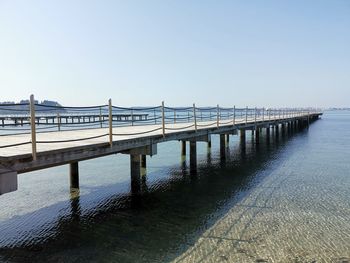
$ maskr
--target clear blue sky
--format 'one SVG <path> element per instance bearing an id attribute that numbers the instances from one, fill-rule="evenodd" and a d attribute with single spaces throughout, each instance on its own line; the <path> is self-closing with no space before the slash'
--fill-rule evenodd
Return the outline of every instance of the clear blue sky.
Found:
<path id="1" fill-rule="evenodd" d="M 110 97 L 115 105 L 155 105 L 164 100 L 167 105 L 189 105 L 195 102 L 199 105 L 246 106 L 350 106 L 350 1 L 333 0 L 325 1 L 242 1 L 171 0 L 109 1 L 54 1 L 0 0 L 0 101 L 27 98 L 32 93 L 40 100 L 45 98 L 59 101 L 65 105 L 85 105 L 106 103 Z"/>

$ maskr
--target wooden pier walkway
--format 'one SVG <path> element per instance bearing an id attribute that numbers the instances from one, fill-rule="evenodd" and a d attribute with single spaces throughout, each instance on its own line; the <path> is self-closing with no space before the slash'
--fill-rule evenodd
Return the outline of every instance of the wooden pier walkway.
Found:
<path id="1" fill-rule="evenodd" d="M 211 146 L 211 134 L 220 134 L 220 153 L 225 159 L 225 141 L 232 135 L 240 134 L 241 141 L 245 143 L 245 136 L 246 130 L 253 130 L 258 141 L 262 129 L 266 129 L 265 135 L 270 137 L 270 129 L 274 128 L 276 132 L 283 132 L 288 128 L 294 128 L 307 126 L 313 121 L 319 118 L 322 112 L 313 110 L 279 110 L 222 108 L 217 107 L 209 108 L 196 108 L 195 106 L 186 108 L 166 108 L 164 105 L 152 108 L 139 109 L 139 116 L 148 115 L 147 110 L 159 110 L 159 117 L 156 113 L 149 123 L 137 123 L 136 118 L 125 126 L 118 126 L 110 100 L 109 107 L 108 122 L 104 128 L 93 127 L 88 129 L 61 130 L 41 132 L 37 131 L 39 123 L 31 122 L 30 132 L 18 134 L 6 134 L 0 136 L 0 194 L 15 191 L 17 187 L 17 174 L 60 165 L 70 164 L 71 188 L 79 188 L 79 175 L 78 162 L 84 160 L 95 158 L 112 154 L 121 153 L 130 155 L 131 177 L 131 185 L 133 190 L 138 191 L 140 180 L 140 167 L 146 167 L 146 155 L 153 155 L 157 153 L 157 144 L 168 141 L 175 140 L 182 142 L 182 154 L 186 154 L 186 141 L 190 146 L 190 168 L 194 173 L 197 167 L 196 142 L 207 142 L 209 147 Z M 36 120 L 34 105 L 31 105 L 32 109 L 29 120 Z M 135 111 L 135 107 L 130 110 Z"/>

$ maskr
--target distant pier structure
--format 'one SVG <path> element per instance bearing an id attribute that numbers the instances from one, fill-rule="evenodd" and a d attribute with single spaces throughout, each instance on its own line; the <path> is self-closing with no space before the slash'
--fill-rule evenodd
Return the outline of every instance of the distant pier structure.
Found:
<path id="1" fill-rule="evenodd" d="M 198 107 L 194 104 L 189 107 L 167 107 L 163 101 L 160 106 L 148 107 L 120 107 L 112 105 L 111 100 L 105 105 L 82 107 L 45 106 L 37 104 L 32 94 L 28 103 L 16 104 L 0 104 L 0 194 L 16 191 L 18 187 L 17 180 L 17 174 L 62 165 L 69 164 L 70 188 L 73 190 L 79 188 L 79 161 L 91 159 L 118 153 L 130 155 L 130 168 L 131 188 L 134 193 L 139 192 L 141 183 L 141 169 L 147 167 L 147 156 L 157 155 L 157 144 L 175 140 L 181 143 L 181 155 L 186 155 L 187 143 L 189 146 L 190 174 L 196 174 L 197 168 L 197 142 L 205 142 L 211 148 L 211 135 L 220 135 L 220 156 L 223 160 L 227 157 L 225 148 L 230 136 L 239 134 L 241 144 L 244 148 L 246 137 L 246 131 L 250 130 L 254 134 L 257 144 L 263 133 L 268 140 L 276 138 L 279 133 L 283 134 L 288 130 L 297 130 L 307 127 L 322 115 L 322 111 L 311 108 L 285 108 L 281 109 L 222 107 L 218 105 L 214 107 Z M 274 130 L 273 137 L 270 130 Z"/>

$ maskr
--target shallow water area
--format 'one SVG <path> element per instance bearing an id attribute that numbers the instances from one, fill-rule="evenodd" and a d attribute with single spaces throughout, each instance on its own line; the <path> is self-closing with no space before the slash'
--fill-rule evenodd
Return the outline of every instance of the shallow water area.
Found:
<path id="1" fill-rule="evenodd" d="M 0 262 L 224 262 L 350 262 L 350 111 L 331 111 L 325 113 L 321 119 L 311 124 L 309 128 L 301 131 L 290 131 L 277 135 L 272 131 L 268 141 L 263 131 L 258 145 L 248 131 L 245 148 L 240 144 L 238 136 L 230 136 L 225 161 L 220 158 L 218 136 L 212 136 L 212 149 L 208 149 L 206 143 L 198 143 L 198 171 L 196 175 L 189 174 L 189 160 L 180 156 L 180 142 L 170 142 L 158 145 L 158 154 L 147 160 L 147 169 L 142 177 L 141 194 L 134 194 L 130 192 L 129 157 L 121 154 L 80 162 L 80 192 L 69 192 L 68 166 L 63 166 L 19 175 L 19 191 L 0 196 Z"/>

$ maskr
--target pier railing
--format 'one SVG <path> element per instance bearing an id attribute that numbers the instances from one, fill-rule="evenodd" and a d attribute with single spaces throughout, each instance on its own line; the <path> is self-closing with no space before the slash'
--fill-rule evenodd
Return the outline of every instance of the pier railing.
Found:
<path id="1" fill-rule="evenodd" d="M 0 104 L 0 136 L 9 135 L 31 134 L 31 140 L 16 144 L 6 144 L 6 142 L 0 142 L 0 148 L 14 147 L 19 145 L 28 144 L 32 144 L 33 159 L 36 159 L 36 144 L 41 143 L 58 143 L 66 141 L 52 141 L 48 142 L 36 140 L 36 133 L 52 131 L 63 131 L 80 129 L 105 128 L 107 132 L 97 136 L 77 139 L 80 141 L 102 137 L 109 137 L 108 141 L 112 144 L 113 136 L 136 135 L 136 133 L 113 133 L 113 128 L 118 127 L 145 125 L 149 125 L 150 129 L 139 134 L 145 134 L 161 130 L 163 135 L 170 131 L 187 129 L 192 128 L 196 130 L 206 127 L 256 122 L 269 120 L 284 119 L 307 115 L 321 111 L 313 108 L 251 108 L 247 107 L 241 108 L 235 106 L 231 107 L 221 107 L 218 105 L 214 107 L 198 107 L 194 104 L 189 107 L 173 107 L 165 106 L 164 102 L 158 106 L 148 107 L 122 107 L 113 105 L 111 99 L 104 105 L 77 107 L 68 106 L 45 105 L 36 103 L 32 95 L 28 103 L 14 104 Z M 189 125 L 182 126 L 168 124 L 187 123 Z"/>

